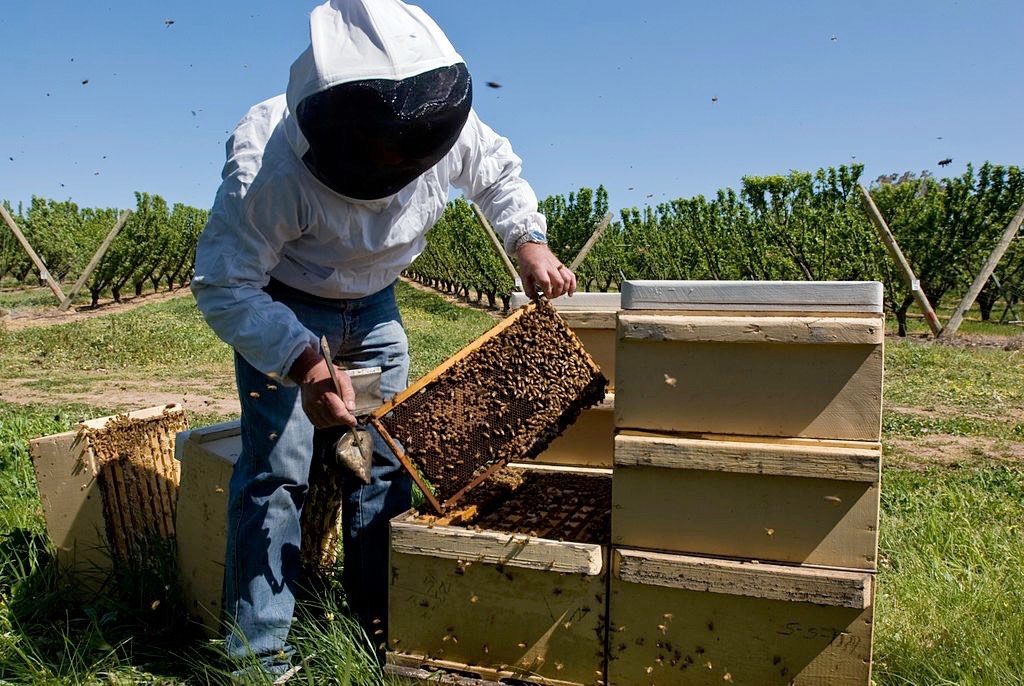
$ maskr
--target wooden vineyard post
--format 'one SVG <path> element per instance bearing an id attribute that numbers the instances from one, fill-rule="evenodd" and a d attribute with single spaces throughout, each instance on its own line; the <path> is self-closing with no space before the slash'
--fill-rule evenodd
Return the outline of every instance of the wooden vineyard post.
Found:
<path id="1" fill-rule="evenodd" d="M 63 311 L 69 308 L 73 300 L 96 268 L 114 240 L 132 214 L 131 210 L 124 210 L 113 227 L 90 260 L 82 274 L 78 278 L 70 291 L 60 304 L 59 310 Z"/>
<path id="2" fill-rule="evenodd" d="M 570 271 L 575 272 L 607 229 L 610 224 L 612 217 L 612 213 L 607 213 L 598 224 L 590 237 L 574 259 L 569 267 Z"/>
<path id="3" fill-rule="evenodd" d="M 477 205 L 470 204 L 478 221 L 504 265 L 506 270 L 512 279 L 517 289 L 522 290 L 522 282 L 517 270 L 506 252 L 502 243 L 499 239 L 483 213 Z"/>
<path id="4" fill-rule="evenodd" d="M 1023 203 L 1007 226 L 997 244 L 956 309 L 946 326 L 937 336 L 949 338 L 955 335 L 962 322 L 964 317 L 991 276 L 1003 256 L 1016 236 L 1024 219 L 1024 205 Z"/>
<path id="5" fill-rule="evenodd" d="M 59 284 L 50 274 L 42 260 L 34 250 L 5 207 L 0 204 L 0 214 L 3 218 L 38 270 L 41 278 L 47 285 L 61 303 L 65 300 L 65 296 Z"/>
<path id="6" fill-rule="evenodd" d="M 915 300 L 924 313 L 927 322 L 933 334 L 937 337 L 942 333 L 942 327 L 933 308 L 906 258 L 869 192 L 863 185 L 858 185 L 865 208 L 872 223 L 888 251 L 899 267 L 905 282 L 910 289 Z"/>

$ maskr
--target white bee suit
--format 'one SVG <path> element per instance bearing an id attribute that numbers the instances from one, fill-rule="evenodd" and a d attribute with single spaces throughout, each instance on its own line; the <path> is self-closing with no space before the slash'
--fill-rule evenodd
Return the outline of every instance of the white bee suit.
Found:
<path id="1" fill-rule="evenodd" d="M 227 159 L 210 219 L 199 240 L 192 289 L 200 309 L 210 326 L 254 367 L 273 378 L 283 379 L 306 346 L 317 347 L 317 338 L 300 323 L 289 308 L 272 300 L 263 290 L 271 278 L 315 296 L 338 299 L 360 298 L 386 288 L 425 249 L 425 232 L 442 216 L 452 185 L 481 207 L 510 252 L 526 232 L 546 234 L 545 218 L 538 213 L 536 194 L 520 175 L 522 162 L 508 143 L 472 113 L 452 149 L 438 163 L 395 194 L 380 200 L 362 201 L 344 197 L 325 186 L 301 161 L 309 146 L 291 113 L 305 97 L 337 85 L 367 79 L 402 79 L 463 61 L 438 26 L 420 9 L 395 0 L 333 0 L 314 9 L 310 19 L 311 45 L 292 66 L 288 92 L 252 107 L 237 126 L 226 145 Z"/>

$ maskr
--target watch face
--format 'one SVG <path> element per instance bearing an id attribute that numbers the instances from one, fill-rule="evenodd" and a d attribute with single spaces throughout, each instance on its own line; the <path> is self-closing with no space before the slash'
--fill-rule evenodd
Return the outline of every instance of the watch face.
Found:
<path id="1" fill-rule="evenodd" d="M 532 230 L 526 234 L 525 242 L 530 242 L 547 244 L 547 239 L 546 235 L 538 231 Z"/>

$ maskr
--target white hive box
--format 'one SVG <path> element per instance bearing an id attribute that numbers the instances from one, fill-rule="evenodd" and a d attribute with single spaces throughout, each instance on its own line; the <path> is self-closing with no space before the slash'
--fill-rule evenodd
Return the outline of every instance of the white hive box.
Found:
<path id="1" fill-rule="evenodd" d="M 867 442 L 846 442 L 811 439 L 741 439 L 731 436 L 685 437 L 622 432 L 615 439 L 612 541 L 615 545 L 666 551 L 872 570 L 876 568 L 879 512 L 880 444 Z"/>
<path id="2" fill-rule="evenodd" d="M 653 684 L 738 684 L 764 686 L 866 686 L 870 683 L 874 582 L 872 574 L 743 562 L 615 549 L 612 556 L 608 682 L 610 686 L 649 686 Z"/>
<path id="3" fill-rule="evenodd" d="M 676 433 L 702 433 L 876 441 L 880 439 L 884 328 L 880 283 L 751 282 L 625 282 L 623 286 L 623 310 L 619 315 L 616 357 L 616 427 L 622 429 Z"/>
<path id="4" fill-rule="evenodd" d="M 187 610 L 213 636 L 223 633 L 222 610 L 229 484 L 234 466 L 241 452 L 240 422 L 235 421 L 206 427 L 179 434 L 176 449 L 176 456 L 181 463 L 181 483 L 176 525 L 178 533 L 178 571 Z"/>
<path id="5" fill-rule="evenodd" d="M 547 684 L 604 684 L 605 674 L 605 629 L 607 613 L 607 532 L 584 539 L 560 540 L 560 528 L 549 533 L 496 526 L 481 519 L 479 524 L 442 525 L 432 518 L 409 512 L 391 522 L 388 664 L 390 672 L 414 676 L 436 669 L 433 679 L 451 673 L 494 681 Z M 609 470 L 582 470 L 529 464 L 514 465 L 528 474 L 557 479 L 561 477 L 600 480 L 609 489 Z M 574 510 L 571 516 L 585 522 L 601 514 L 607 527 L 607 499 L 602 514 Z M 521 510 L 512 505 L 512 520 Z"/>

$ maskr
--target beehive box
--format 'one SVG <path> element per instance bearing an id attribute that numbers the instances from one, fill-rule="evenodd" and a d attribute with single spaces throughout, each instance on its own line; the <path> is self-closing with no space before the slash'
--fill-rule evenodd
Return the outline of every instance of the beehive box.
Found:
<path id="1" fill-rule="evenodd" d="M 202 624 L 210 636 L 222 634 L 222 609 L 229 487 L 234 466 L 241 452 L 241 436 L 240 421 L 236 420 L 179 433 L 176 439 L 175 455 L 180 463 L 181 476 L 176 521 L 178 545 L 177 560 L 179 578 L 187 608 L 195 620 Z M 381 403 L 379 388 L 380 368 L 349 370 L 357 400 L 356 414 L 361 415 L 376 409 Z M 318 532 L 308 537 L 318 542 L 318 546 L 303 545 L 303 561 L 318 560 L 333 556 L 332 540 Z M 307 500 L 313 500 L 316 487 L 312 485 Z M 334 507 L 340 509 L 340 492 Z M 335 516 L 335 529 L 341 516 Z M 307 533 L 308 523 L 302 533 Z"/>
<path id="2" fill-rule="evenodd" d="M 178 434 L 176 456 L 181 464 L 181 483 L 176 522 L 178 534 L 178 571 L 186 609 L 212 636 L 221 633 L 224 569 L 229 485 L 234 466 L 241 452 L 240 422 L 235 421 L 206 427 Z"/>
<path id="3" fill-rule="evenodd" d="M 173 456 L 174 433 L 188 426 L 183 410 L 178 405 L 166 405 L 83 422 L 75 430 L 32 440 L 30 450 L 48 532 L 61 565 L 74 571 L 80 579 L 100 582 L 116 563 L 146 564 L 149 547 L 174 538 L 173 522 L 179 475 Z"/>
<path id="4" fill-rule="evenodd" d="M 702 433 L 876 441 L 880 438 L 884 323 L 882 317 L 881 284 L 853 282 L 626 282 L 623 286 L 623 311 L 619 314 L 616 359 L 616 426 L 621 429 L 678 433 Z"/>
<path id="5" fill-rule="evenodd" d="M 870 573 L 753 563 L 617 549 L 612 554 L 608 682 L 610 686 L 649 686 L 653 684 L 746 684 L 760 686 L 866 686 L 870 683 L 873 606 L 873 577 Z"/>
<path id="6" fill-rule="evenodd" d="M 610 504 L 610 475 L 608 470 L 585 470 L 519 464 L 496 475 L 499 483 L 508 471 L 520 472 L 525 480 L 518 491 L 504 493 L 458 524 L 410 511 L 391 522 L 388 662 L 390 669 L 439 670 L 495 681 L 507 680 L 551 684 L 596 684 L 604 682 L 607 572 L 607 532 Z M 477 503 L 482 503 L 483 492 L 473 491 Z M 494 479 L 480 488 L 492 488 Z"/>
<path id="7" fill-rule="evenodd" d="M 596 293 L 578 292 L 573 297 L 563 296 L 550 301 L 580 340 L 587 351 L 593 358 L 609 381 L 609 388 L 614 389 L 615 383 L 616 314 L 621 305 L 621 295 L 617 293 Z M 529 299 L 522 293 L 512 293 L 511 306 L 517 308 L 528 303 Z"/>
<path id="8" fill-rule="evenodd" d="M 733 436 L 669 436 L 622 431 L 615 439 L 615 467 L 613 491 L 613 543 L 626 547 L 874 570 L 877 551 L 881 446 L 877 443 L 830 441 L 814 439 L 743 439 Z"/>
<path id="9" fill-rule="evenodd" d="M 613 465 L 614 419 L 614 394 L 608 393 L 601 404 L 583 410 L 575 423 L 570 426 L 530 463 L 536 464 L 559 465 L 610 469 Z"/>

